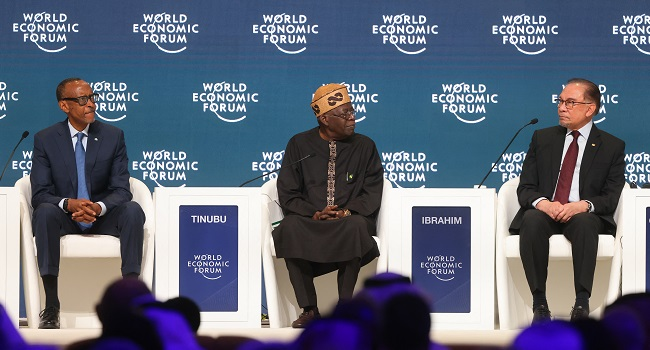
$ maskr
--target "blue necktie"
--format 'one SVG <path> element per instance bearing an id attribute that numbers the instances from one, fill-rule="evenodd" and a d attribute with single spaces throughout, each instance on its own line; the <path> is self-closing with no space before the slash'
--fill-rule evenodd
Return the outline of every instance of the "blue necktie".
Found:
<path id="1" fill-rule="evenodd" d="M 91 199 L 88 193 L 85 175 L 85 152 L 82 141 L 85 135 L 81 132 L 76 134 L 77 140 L 75 148 L 75 156 L 77 168 L 78 184 L 77 199 Z M 93 225 L 88 223 L 78 222 L 78 223 L 82 230 L 84 230 L 91 227 Z"/>

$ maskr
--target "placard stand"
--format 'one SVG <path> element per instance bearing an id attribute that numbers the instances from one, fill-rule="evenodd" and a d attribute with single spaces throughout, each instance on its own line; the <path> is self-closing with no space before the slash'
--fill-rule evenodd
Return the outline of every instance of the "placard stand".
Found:
<path id="1" fill-rule="evenodd" d="M 0 187 L 0 297 L 0 301 L 4 306 L 14 326 L 18 328 L 19 322 L 19 287 L 20 283 L 19 278 L 20 254 L 20 205 L 18 188 L 12 187 Z"/>
<path id="2" fill-rule="evenodd" d="M 214 328 L 250 328 L 261 327 L 261 230 L 260 225 L 261 211 L 260 188 L 160 188 L 155 188 L 156 226 L 155 296 L 162 301 L 181 295 L 192 298 L 201 308 L 201 327 Z"/>
<path id="3" fill-rule="evenodd" d="M 432 189 L 428 188 L 398 189 L 392 191 L 391 212 L 400 213 L 391 219 L 392 226 L 389 247 L 389 270 L 410 276 L 415 284 L 425 291 L 432 299 L 432 325 L 434 329 L 494 329 L 495 313 L 494 281 L 496 193 L 494 189 Z"/>
<path id="4" fill-rule="evenodd" d="M 622 193 L 623 199 L 622 204 L 622 219 L 620 223 L 617 223 L 617 230 L 618 234 L 622 234 L 621 241 L 622 253 L 622 274 L 621 278 L 622 288 L 622 294 L 638 293 L 645 292 L 650 290 L 650 279 L 648 275 L 650 271 L 648 267 L 649 262 L 647 258 L 650 240 L 646 239 L 650 229 L 650 189 L 624 189 Z"/>

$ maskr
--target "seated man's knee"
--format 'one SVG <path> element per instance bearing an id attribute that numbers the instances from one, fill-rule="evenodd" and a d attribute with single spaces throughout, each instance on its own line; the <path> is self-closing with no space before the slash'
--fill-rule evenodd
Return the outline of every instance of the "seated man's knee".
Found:
<path id="1" fill-rule="evenodd" d="M 573 216 L 567 223 L 567 225 L 578 226 L 587 230 L 597 232 L 601 229 L 602 224 L 600 222 L 600 218 L 594 214 L 590 213 L 580 213 Z"/>
<path id="2" fill-rule="evenodd" d="M 122 219 L 129 220 L 136 222 L 140 222 L 144 224 L 146 217 L 141 207 L 136 201 L 130 201 L 123 204 L 122 205 L 121 215 L 120 216 Z"/>
<path id="3" fill-rule="evenodd" d="M 538 225 L 548 219 L 548 215 L 540 210 L 531 209 L 524 212 L 524 214 L 522 218 L 522 226 L 527 225 Z"/>
<path id="4" fill-rule="evenodd" d="M 588 224 L 596 219 L 594 214 L 588 213 L 579 213 L 570 218 L 577 224 Z"/>
<path id="5" fill-rule="evenodd" d="M 59 215 L 64 212 L 57 205 L 49 203 L 41 203 L 38 207 L 34 209 L 33 215 L 32 215 L 34 220 L 51 218 L 56 215 Z"/>
<path id="6" fill-rule="evenodd" d="M 547 237 L 553 232 L 547 232 L 552 229 L 549 226 L 548 221 L 552 219 L 545 213 L 539 210 L 532 209 L 526 211 L 523 216 L 520 226 L 519 235 L 523 239 L 534 238 L 540 236 Z"/>

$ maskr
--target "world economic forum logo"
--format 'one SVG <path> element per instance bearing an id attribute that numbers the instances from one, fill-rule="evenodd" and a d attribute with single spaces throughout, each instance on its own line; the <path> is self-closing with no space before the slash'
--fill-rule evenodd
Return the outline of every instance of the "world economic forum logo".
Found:
<path id="1" fill-rule="evenodd" d="M 381 152 L 382 165 L 384 169 L 384 176 L 398 188 L 409 187 L 414 187 L 413 185 L 421 184 L 419 187 L 424 189 L 428 174 L 437 172 L 438 163 L 434 161 L 429 160 L 427 154 L 423 152 L 413 152 L 400 151 L 396 152 Z"/>
<path id="2" fill-rule="evenodd" d="M 142 180 L 151 180 L 159 187 L 185 187 L 188 180 L 188 174 L 199 172 L 199 162 L 191 159 L 186 151 L 170 151 L 164 150 L 154 150 L 142 151 L 142 158 L 132 161 L 131 167 L 131 171 L 136 172 L 142 172 Z"/>
<path id="3" fill-rule="evenodd" d="M 469 84 L 464 82 L 460 83 L 445 83 L 441 84 L 442 93 L 432 93 L 431 103 L 441 105 L 443 114 L 450 113 L 456 117 L 460 122 L 471 124 L 479 123 L 485 120 L 488 106 L 498 103 L 498 99 L 499 95 L 491 92 L 488 88 L 486 84 L 478 83 Z"/>
<path id="4" fill-rule="evenodd" d="M 22 160 L 11 160 L 10 170 L 18 172 L 22 175 L 19 176 L 22 177 L 29 175 L 31 173 L 32 163 L 33 150 L 22 150 Z M 21 156 L 18 154 L 17 158 Z"/>
<path id="5" fill-rule="evenodd" d="M 625 173 L 626 181 L 630 182 L 634 182 L 640 186 L 650 183 L 650 153 L 644 152 L 637 153 L 625 154 L 626 169 Z"/>
<path id="6" fill-rule="evenodd" d="M 372 34 L 380 37 L 383 45 L 393 45 L 399 52 L 409 55 L 415 55 L 420 54 L 426 50 L 427 40 L 427 36 L 437 35 L 439 27 L 437 24 L 432 24 L 428 23 L 428 18 L 424 15 L 412 15 L 404 13 L 395 15 L 391 14 L 382 15 L 382 24 L 373 24 L 371 30 Z"/>
<path id="7" fill-rule="evenodd" d="M 538 55 L 546 51 L 547 39 L 548 36 L 560 34 L 558 25 L 549 24 L 546 16 L 542 15 L 530 15 L 522 14 L 520 15 L 503 15 L 502 20 L 503 24 L 492 25 L 492 34 L 501 37 L 502 45 L 512 45 L 521 53 L 527 55 Z"/>
<path id="8" fill-rule="evenodd" d="M 11 91 L 8 87 L 7 83 L 3 81 L 0 81 L 0 120 L 4 119 L 7 115 L 7 102 L 17 102 L 19 99 L 19 91 Z"/>
<path id="9" fill-rule="evenodd" d="M 138 34 L 142 34 L 143 43 L 153 43 L 160 51 L 171 54 L 176 54 L 186 50 L 188 42 L 188 35 L 194 35 L 199 33 L 199 25 L 195 23 L 191 23 L 186 14 L 169 14 L 165 12 L 161 13 L 147 13 L 143 14 L 143 22 L 139 23 L 134 23 L 132 27 L 132 32 Z"/>
<path id="10" fill-rule="evenodd" d="M 447 282 L 452 281 L 455 277 L 456 273 L 463 269 L 463 262 L 458 259 L 453 255 L 436 255 L 434 256 L 427 256 L 427 260 L 420 263 L 420 268 L 426 271 L 426 274 L 432 275 L 442 282 Z"/>
<path id="11" fill-rule="evenodd" d="M 646 55 L 650 55 L 650 15 L 643 14 L 639 15 L 625 15 L 622 17 L 623 23 L 622 25 L 612 25 L 612 34 L 621 36 L 622 38 L 623 45 L 632 45 L 640 52 Z"/>
<path id="12" fill-rule="evenodd" d="M 251 169 L 254 173 L 259 174 L 266 174 L 261 179 L 261 181 L 265 181 L 277 178 L 278 174 L 278 170 L 281 168 L 284 155 L 285 151 L 284 150 L 280 151 L 261 151 L 261 160 L 253 161 L 251 163 Z"/>
<path id="13" fill-rule="evenodd" d="M 127 117 L 127 106 L 134 104 L 139 102 L 139 93 L 130 90 L 126 82 L 117 82 L 101 81 L 99 82 L 90 82 L 89 84 L 95 93 L 99 95 L 95 103 L 97 116 L 101 119 L 108 122 L 115 122 L 123 120 Z"/>
<path id="14" fill-rule="evenodd" d="M 502 184 L 509 180 L 518 177 L 521 173 L 526 155 L 526 151 L 521 151 L 517 152 L 507 152 L 502 155 L 496 166 L 492 162 L 491 166 L 493 166 L 492 171 L 494 173 L 500 173 Z"/>
<path id="15" fill-rule="evenodd" d="M 252 33 L 261 35 L 263 44 L 272 44 L 281 52 L 292 55 L 301 53 L 307 49 L 308 35 L 319 35 L 319 28 L 318 24 L 312 24 L 308 22 L 308 17 L 303 14 L 291 14 L 283 13 L 281 14 L 266 14 L 262 15 L 262 24 L 253 24 L 252 29 Z"/>
<path id="16" fill-rule="evenodd" d="M 341 82 L 340 84 L 347 87 L 351 101 L 355 110 L 355 122 L 361 122 L 365 120 L 368 114 L 367 107 L 378 104 L 379 102 L 379 94 L 372 91 L 365 83 L 353 82 Z"/>
<path id="17" fill-rule="evenodd" d="M 55 13 L 41 12 L 39 13 L 22 13 L 23 21 L 14 23 L 12 27 L 14 33 L 22 33 L 23 42 L 29 42 L 33 43 L 41 50 L 48 53 L 55 53 L 63 51 L 67 48 L 68 34 L 73 33 L 79 33 L 79 23 L 68 22 L 68 16 L 64 13 Z"/>
<path id="18" fill-rule="evenodd" d="M 202 82 L 202 91 L 192 93 L 192 102 L 201 104 L 203 113 L 213 113 L 216 117 L 225 122 L 234 123 L 239 122 L 245 119 L 249 104 L 259 103 L 259 93 L 249 90 L 248 85 L 244 82 L 227 82 L 223 81 L 218 83 L 210 82 Z"/>
<path id="19" fill-rule="evenodd" d="M 221 254 L 193 254 L 192 259 L 187 261 L 187 267 L 195 274 L 199 274 L 204 278 L 210 280 L 216 280 L 221 278 L 224 271 L 230 268 L 230 260 L 225 259 Z M 222 219 L 225 224 L 226 216 L 218 216 L 214 219 Z"/>

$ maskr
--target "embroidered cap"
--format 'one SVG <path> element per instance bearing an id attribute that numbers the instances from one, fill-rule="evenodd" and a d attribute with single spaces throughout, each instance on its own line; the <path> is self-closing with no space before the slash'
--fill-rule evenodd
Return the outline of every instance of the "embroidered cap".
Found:
<path id="1" fill-rule="evenodd" d="M 313 111 L 317 118 L 325 113 L 341 105 L 351 102 L 346 86 L 339 84 L 331 83 L 326 85 L 319 87 L 314 94 L 314 96 L 311 105 Z"/>

